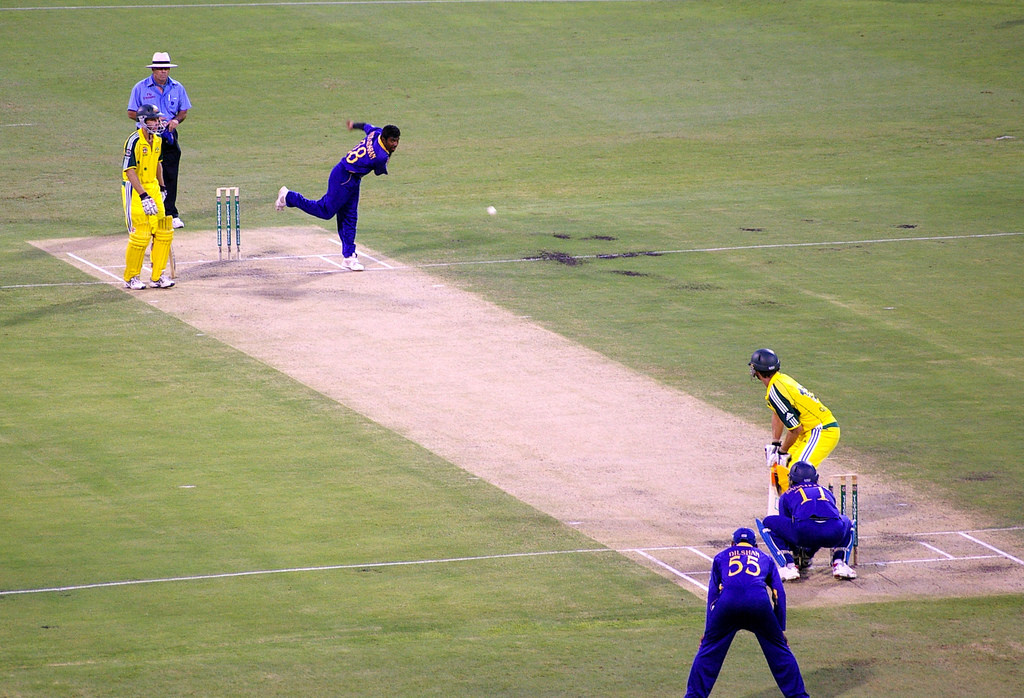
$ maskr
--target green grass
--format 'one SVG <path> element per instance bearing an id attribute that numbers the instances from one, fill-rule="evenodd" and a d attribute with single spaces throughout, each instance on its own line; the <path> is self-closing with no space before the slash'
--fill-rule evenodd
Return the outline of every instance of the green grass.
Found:
<path id="1" fill-rule="evenodd" d="M 843 426 L 842 453 L 913 481 L 994 525 L 1018 525 L 1024 485 L 1022 386 L 1024 221 L 1020 204 L 1022 21 L 1015 2 L 792 2 L 763 4 L 716 2 L 476 3 L 0 11 L 0 417 L 0 590 L 206 574 L 591 548 L 592 542 L 368 420 L 146 305 L 104 286 L 14 286 L 85 281 L 87 276 L 25 244 L 28 240 L 119 231 L 118 167 L 128 93 L 154 50 L 169 50 L 196 107 L 185 125 L 181 207 L 190 228 L 213 228 L 212 189 L 227 182 L 242 187 L 244 226 L 280 225 L 270 205 L 281 183 L 313 194 L 347 146 L 346 118 L 397 123 L 404 136 L 388 177 L 365 183 L 359 241 L 409 263 L 732 248 L 648 256 L 436 268 L 434 272 L 651 376 L 751 420 L 767 422 L 760 391 L 745 375 L 750 351 L 771 345 L 791 372 L 833 407 Z M 0 597 L 0 695 L 217 695 L 389 694 L 621 695 L 680 694 L 704 622 L 702 600 L 630 562 L 608 553 L 377 568 L 367 567 Z M 971 686 L 980 695 L 1012 695 L 1022 682 L 1020 595 L 792 610 L 789 634 L 812 695 L 943 695 L 950 686 Z M 737 639 L 716 695 L 776 695 L 755 641 Z M 126 50 L 141 14 L 173 40 Z"/>

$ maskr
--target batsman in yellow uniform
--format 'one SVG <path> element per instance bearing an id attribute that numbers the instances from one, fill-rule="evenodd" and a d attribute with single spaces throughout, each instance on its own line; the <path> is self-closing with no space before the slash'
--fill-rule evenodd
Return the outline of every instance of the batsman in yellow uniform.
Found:
<path id="1" fill-rule="evenodd" d="M 789 464 L 801 461 L 809 463 L 816 467 L 828 457 L 840 440 L 839 426 L 831 411 L 812 393 L 791 377 L 780 372 L 781 365 L 778 356 L 769 349 L 759 349 L 753 353 L 749 364 L 751 376 L 761 381 L 766 388 L 765 400 L 772 413 L 772 443 L 765 447 L 766 460 L 772 471 L 779 495 L 789 489 Z"/>
<path id="2" fill-rule="evenodd" d="M 147 103 L 138 110 L 138 129 L 126 140 L 124 148 L 122 200 L 126 226 L 129 233 L 124 276 L 125 289 L 140 290 L 146 288 L 140 277 L 146 250 L 152 238 L 151 265 L 152 263 L 151 286 L 155 288 L 169 288 L 176 282 L 163 273 L 171 253 L 171 243 L 173 238 L 172 219 L 165 215 L 162 192 L 164 188 L 161 160 L 162 140 L 159 136 L 164 124 L 163 117 L 156 106 Z"/>

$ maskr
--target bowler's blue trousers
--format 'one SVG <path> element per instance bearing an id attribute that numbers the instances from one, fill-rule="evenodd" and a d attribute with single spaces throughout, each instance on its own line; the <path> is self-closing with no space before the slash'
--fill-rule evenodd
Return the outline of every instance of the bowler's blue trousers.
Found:
<path id="1" fill-rule="evenodd" d="M 311 215 L 326 220 L 336 216 L 338 233 L 342 244 L 343 257 L 352 257 L 355 253 L 355 242 L 358 213 L 358 205 L 361 177 L 344 169 L 342 160 L 333 168 L 330 174 L 326 193 L 317 201 L 307 199 L 297 192 L 289 191 L 286 197 L 286 206 L 295 207 Z"/>

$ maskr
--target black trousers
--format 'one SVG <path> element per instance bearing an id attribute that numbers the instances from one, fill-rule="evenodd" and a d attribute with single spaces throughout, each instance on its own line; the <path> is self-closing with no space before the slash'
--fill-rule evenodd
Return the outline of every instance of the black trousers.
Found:
<path id="1" fill-rule="evenodd" d="M 178 210 L 176 204 L 179 166 L 181 154 L 179 133 L 175 131 L 173 141 L 164 140 L 162 146 L 162 163 L 164 183 L 168 194 L 164 200 L 165 214 L 172 217 L 179 217 Z"/>

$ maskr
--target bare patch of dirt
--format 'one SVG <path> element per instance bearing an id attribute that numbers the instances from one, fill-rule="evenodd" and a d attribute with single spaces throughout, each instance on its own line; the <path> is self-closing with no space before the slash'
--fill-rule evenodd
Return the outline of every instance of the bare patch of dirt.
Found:
<path id="1" fill-rule="evenodd" d="M 136 291 L 133 296 L 266 363 L 414 441 L 609 547 L 624 550 L 666 546 L 657 559 L 697 579 L 707 580 L 708 556 L 725 544 L 735 527 L 748 525 L 765 510 L 766 480 L 761 454 L 769 423 L 749 424 L 414 268 L 407 268 L 366 247 L 360 249 L 366 272 L 344 272 L 335 265 L 341 253 L 330 232 L 314 227 L 243 230 L 246 260 L 218 262 L 212 231 L 178 231 L 174 239 L 180 284 L 170 291 Z M 789 597 L 797 604 L 833 604 L 912 596 L 956 596 L 1024 591 L 1024 566 L 955 532 L 984 527 L 967 515 L 887 477 L 882 469 L 854 460 L 841 445 L 822 474 L 860 473 L 861 538 L 858 580 L 842 584 L 832 579 L 822 552 L 806 579 L 790 585 Z M 38 242 L 36 246 L 101 279 L 111 281 L 123 272 L 124 236 Z M 975 533 L 990 546 L 1022 557 L 1024 531 Z M 643 556 L 624 553 L 699 594 L 699 589 Z M 761 400 L 760 386 L 751 385 L 751 401 Z M 224 307 L 245 309 L 236 313 L 222 313 Z"/>
<path id="2" fill-rule="evenodd" d="M 535 257 L 539 259 L 558 262 L 567 266 L 576 266 L 582 264 L 584 260 L 564 252 L 542 250 Z"/>

